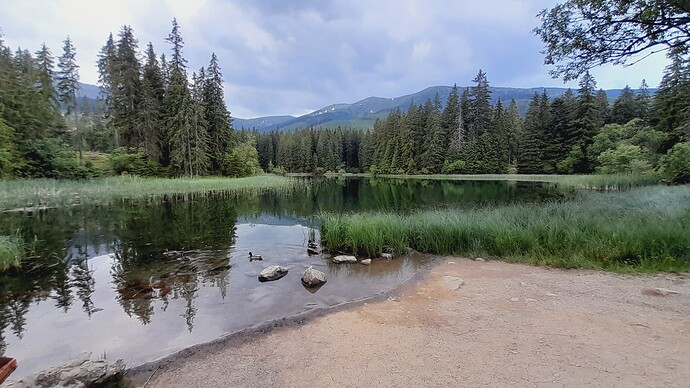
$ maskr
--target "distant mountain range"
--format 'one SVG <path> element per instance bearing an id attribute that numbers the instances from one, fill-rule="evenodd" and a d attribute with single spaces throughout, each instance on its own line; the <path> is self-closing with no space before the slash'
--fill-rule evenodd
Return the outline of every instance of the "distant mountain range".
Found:
<path id="1" fill-rule="evenodd" d="M 391 98 L 370 97 L 351 104 L 338 104 L 330 105 L 305 115 L 297 117 L 291 116 L 271 116 L 248 119 L 234 118 L 233 125 L 235 129 L 255 129 L 261 132 L 273 130 L 282 130 L 287 131 L 310 127 L 333 128 L 337 127 L 363 129 L 371 128 L 376 118 L 385 118 L 392 110 L 399 108 L 405 112 L 412 102 L 418 105 L 425 103 L 429 99 L 434 99 L 438 93 L 444 107 L 452 87 L 448 86 L 434 86 L 409 95 Z M 500 99 L 506 106 L 512 98 L 516 101 L 520 114 L 524 116 L 530 101 L 535 93 L 541 93 L 545 90 L 550 99 L 563 95 L 568 89 L 564 88 L 524 88 L 490 87 L 492 100 L 494 104 Z M 620 95 L 622 89 L 605 90 L 610 102 Z M 651 94 L 656 90 L 650 89 Z"/>
<path id="2" fill-rule="evenodd" d="M 263 132 L 274 130 L 282 130 L 287 131 L 310 127 L 333 128 L 339 127 L 361 129 L 372 128 L 374 121 L 378 118 L 384 118 L 393 110 L 399 108 L 405 112 L 412 102 L 420 106 L 429 99 L 433 100 L 438 93 L 444 107 L 452 87 L 448 86 L 433 86 L 415 93 L 393 98 L 369 97 L 357 102 L 349 104 L 333 104 L 307 114 L 298 117 L 286 115 L 260 117 L 248 119 L 234 118 L 233 125 L 235 129 L 257 130 Z M 520 114 L 524 116 L 530 101 L 534 94 L 545 91 L 551 99 L 562 95 L 569 89 L 565 88 L 524 88 L 490 87 L 492 103 L 496 103 L 500 99 L 506 106 L 512 98 L 516 101 Z M 101 92 L 98 86 L 80 83 L 80 89 L 78 93 L 79 100 L 87 99 L 93 108 Z M 620 95 L 622 89 L 605 90 L 610 102 Z M 656 89 L 650 89 L 650 93 L 654 93 Z"/>

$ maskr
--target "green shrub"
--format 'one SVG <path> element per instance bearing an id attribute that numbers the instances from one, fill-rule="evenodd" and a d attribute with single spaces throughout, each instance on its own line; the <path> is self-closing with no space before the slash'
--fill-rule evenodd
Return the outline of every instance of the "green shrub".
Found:
<path id="1" fill-rule="evenodd" d="M 159 176 L 162 171 L 157 164 L 149 160 L 144 150 L 136 148 L 118 148 L 110 155 L 108 160 L 111 169 L 115 174 L 120 175 L 126 174 L 146 177 Z"/>
<path id="2" fill-rule="evenodd" d="M 667 153 L 667 154 L 661 157 L 659 163 L 659 171 L 663 179 L 670 182 L 681 184 L 690 183 L 690 143 L 685 142 L 674 145 Z"/>

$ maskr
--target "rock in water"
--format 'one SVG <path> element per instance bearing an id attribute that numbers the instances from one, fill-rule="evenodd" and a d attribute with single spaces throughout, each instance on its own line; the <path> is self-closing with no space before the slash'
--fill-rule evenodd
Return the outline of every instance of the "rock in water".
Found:
<path id="1" fill-rule="evenodd" d="M 318 255 L 319 253 L 319 252 L 316 248 L 308 247 L 307 249 L 307 253 L 310 255 Z"/>
<path id="2" fill-rule="evenodd" d="M 307 269 L 303 275 L 301 281 L 304 286 L 310 288 L 317 287 L 323 285 L 327 281 L 325 273 L 315 269 L 311 266 L 307 268 Z"/>
<path id="3" fill-rule="evenodd" d="M 461 278 L 453 276 L 444 276 L 443 281 L 444 285 L 448 288 L 452 290 L 456 290 L 460 288 L 464 283 L 464 282 Z"/>
<path id="4" fill-rule="evenodd" d="M 258 276 L 259 281 L 264 282 L 277 280 L 285 276 L 288 272 L 288 268 L 276 265 L 272 265 L 267 267 L 263 270 L 261 272 Z"/>
<path id="5" fill-rule="evenodd" d="M 393 259 L 393 255 L 390 253 L 382 253 L 381 258 L 389 261 Z"/>
<path id="6" fill-rule="evenodd" d="M 332 261 L 337 264 L 344 263 L 357 263 L 357 260 L 355 256 L 341 255 L 333 257 Z"/>
<path id="7" fill-rule="evenodd" d="M 364 265 L 368 265 L 367 266 L 371 264 L 372 260 L 370 259 L 365 259 L 360 262 L 360 263 Z"/>

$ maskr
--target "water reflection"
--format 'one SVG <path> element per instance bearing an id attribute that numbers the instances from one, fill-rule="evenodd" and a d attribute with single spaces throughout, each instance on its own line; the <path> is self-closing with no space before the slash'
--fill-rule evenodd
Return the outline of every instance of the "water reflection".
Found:
<path id="1" fill-rule="evenodd" d="M 318 238 L 314 229 L 315 215 L 321 212 L 346 212 L 362 210 L 392 210 L 402 212 L 421 207 L 456 206 L 474 206 L 521 201 L 535 202 L 562 195 L 555 188 L 531 183 L 422 181 L 375 179 L 322 179 L 283 194 L 266 192 L 256 197 L 219 193 L 203 196 L 171 196 L 159 201 L 123 201 L 106 206 L 88 206 L 53 209 L 29 214 L 1 214 L 0 233 L 19 229 L 26 239 L 38 238 L 36 256 L 23 264 L 23 269 L 0 273 L 0 353 L 19 358 L 20 369 L 14 375 L 21 376 L 85 351 L 123 357 L 131 363 L 145 362 L 181 349 L 266 320 L 345 302 L 385 290 L 410 276 L 420 264 L 417 259 L 402 259 L 389 262 L 375 261 L 371 266 L 335 265 L 319 256 L 307 256 L 306 240 Z M 298 277 L 310 265 L 327 273 L 328 283 L 314 294 L 302 287 Z M 270 263 L 291 267 L 289 274 L 278 282 L 260 283 L 255 279 L 259 271 Z M 263 255 L 264 261 L 249 262 L 248 251 Z"/>

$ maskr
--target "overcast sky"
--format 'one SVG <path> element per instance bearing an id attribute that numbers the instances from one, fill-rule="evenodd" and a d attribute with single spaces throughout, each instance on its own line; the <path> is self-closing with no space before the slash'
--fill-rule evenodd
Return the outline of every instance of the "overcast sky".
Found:
<path id="1" fill-rule="evenodd" d="M 542 43 L 530 31 L 539 24 L 535 15 L 542 9 L 554 5 L 559 0 L 378 0 L 294 0 L 124 0 L 112 1 L 81 0 L 0 0 L 0 25 L 6 44 L 13 48 L 20 47 L 35 51 L 43 41 L 59 56 L 65 36 L 70 35 L 76 47 L 82 82 L 97 84 L 96 58 L 110 32 L 117 33 L 122 25 L 132 25 L 142 51 L 150 40 L 158 53 L 169 53 L 164 38 L 168 35 L 172 18 L 177 17 L 185 42 L 184 54 L 192 71 L 207 64 L 213 51 L 218 55 L 225 81 L 226 101 L 233 116 L 245 118 L 268 115 L 307 113 L 333 103 L 351 103 L 370 96 L 393 97 L 413 93 L 431 85 L 469 85 L 480 68 L 486 72 L 491 85 L 517 87 L 564 86 L 562 81 L 550 78 L 547 67 L 543 66 Z M 630 67 L 605 67 L 593 72 L 601 88 L 637 87 L 644 77 L 652 88 L 658 85 L 666 60 L 661 54 Z"/>

